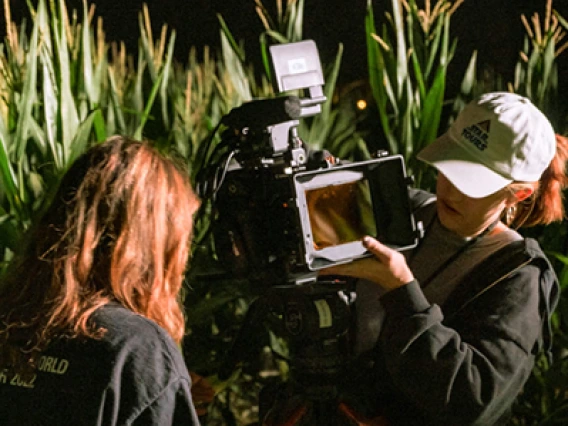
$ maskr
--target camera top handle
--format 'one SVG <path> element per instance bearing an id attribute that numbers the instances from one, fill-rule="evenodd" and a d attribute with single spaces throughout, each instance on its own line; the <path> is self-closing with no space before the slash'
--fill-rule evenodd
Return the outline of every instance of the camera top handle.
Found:
<path id="1" fill-rule="evenodd" d="M 300 42 L 270 46 L 272 78 L 274 89 L 277 93 L 291 95 L 268 99 L 254 100 L 241 105 L 223 117 L 222 123 L 239 136 L 234 139 L 236 145 L 234 149 L 245 152 L 240 156 L 248 160 L 246 151 L 253 151 L 256 158 L 261 151 L 263 156 L 270 157 L 294 152 L 300 146 L 296 128 L 300 118 L 312 116 L 321 112 L 321 106 L 327 99 L 323 93 L 324 78 L 317 48 L 312 39 Z M 290 155 L 291 167 L 302 165 L 297 156 Z M 261 146 L 247 147 L 245 143 L 254 144 L 257 138 Z M 239 156 L 235 157 L 240 161 Z"/>

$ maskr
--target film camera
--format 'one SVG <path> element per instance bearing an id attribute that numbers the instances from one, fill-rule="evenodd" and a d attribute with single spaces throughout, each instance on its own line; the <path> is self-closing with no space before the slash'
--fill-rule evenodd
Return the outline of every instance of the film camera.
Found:
<path id="1" fill-rule="evenodd" d="M 383 155 L 362 162 L 344 162 L 323 151 L 311 150 L 298 133 L 299 120 L 319 113 L 326 99 L 322 89 L 324 81 L 317 49 L 313 40 L 270 46 L 274 86 L 280 97 L 252 101 L 235 108 L 222 118 L 206 149 L 204 164 L 197 180 L 197 189 L 203 201 L 210 201 L 213 216 L 211 225 L 216 255 L 229 274 L 248 279 L 260 295 L 252 304 L 219 377 L 228 377 L 238 361 L 250 357 L 260 325 L 267 324 L 288 342 L 291 385 L 286 385 L 287 390 L 310 405 L 311 424 L 317 424 L 314 418 L 328 418 L 326 413 L 333 408 L 336 395 L 335 381 L 350 352 L 350 307 L 355 296 L 347 281 L 325 282 L 317 279 L 318 270 L 370 255 L 361 244 L 362 236 L 371 235 L 398 251 L 413 247 L 418 243 L 419 229 L 411 213 L 408 198 L 408 182 L 402 157 L 398 155 Z M 213 137 L 220 128 L 225 128 L 219 141 L 211 151 Z M 261 402 L 261 418 L 271 411 L 270 404 Z M 285 401 L 294 400 L 287 394 Z"/>
<path id="2" fill-rule="evenodd" d="M 322 93 L 323 78 L 317 49 L 313 41 L 271 46 L 274 77 L 279 93 L 307 89 L 309 97 L 286 96 L 248 102 L 234 109 L 220 121 L 226 129 L 198 179 L 198 190 L 202 198 L 211 199 L 215 218 L 212 226 L 217 256 L 232 274 L 245 277 L 263 286 L 297 284 L 315 281 L 318 270 L 368 255 L 359 239 L 366 235 L 372 235 L 391 247 L 401 251 L 417 244 L 418 232 L 408 204 L 407 186 L 408 182 L 402 157 L 398 155 L 382 157 L 362 162 L 345 163 L 321 151 L 311 151 L 298 134 L 299 119 L 318 114 L 326 98 Z"/>

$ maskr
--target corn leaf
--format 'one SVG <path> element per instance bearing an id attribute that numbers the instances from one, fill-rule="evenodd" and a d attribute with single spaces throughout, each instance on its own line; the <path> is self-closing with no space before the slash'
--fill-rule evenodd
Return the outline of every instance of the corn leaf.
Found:
<path id="1" fill-rule="evenodd" d="M 140 122 L 138 126 L 134 132 L 134 138 L 139 139 L 143 139 L 143 133 L 144 127 L 146 123 L 149 118 L 152 107 L 160 89 L 162 78 L 163 80 L 164 75 L 163 70 L 159 75 L 152 88 L 148 99 L 146 105 L 140 118 Z"/>

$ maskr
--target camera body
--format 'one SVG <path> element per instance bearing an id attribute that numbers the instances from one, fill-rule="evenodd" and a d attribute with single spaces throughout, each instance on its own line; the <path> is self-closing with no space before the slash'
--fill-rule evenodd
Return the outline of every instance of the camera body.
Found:
<path id="1" fill-rule="evenodd" d="M 220 121 L 225 129 L 198 184 L 199 195 L 212 201 L 213 220 L 211 224 L 217 257 L 228 272 L 264 286 L 286 286 L 315 282 L 320 269 L 347 262 L 369 255 L 360 240 L 365 235 L 372 235 L 396 250 L 411 248 L 417 244 L 420 232 L 411 211 L 408 198 L 408 181 L 402 156 L 384 155 L 367 161 L 348 163 L 335 158 L 325 151 L 311 151 L 298 135 L 299 119 L 317 114 L 326 100 L 322 88 L 324 82 L 318 53 L 314 42 L 309 40 L 270 47 L 273 76 L 277 92 L 304 91 L 305 97 L 285 96 L 248 102 L 234 109 Z"/>

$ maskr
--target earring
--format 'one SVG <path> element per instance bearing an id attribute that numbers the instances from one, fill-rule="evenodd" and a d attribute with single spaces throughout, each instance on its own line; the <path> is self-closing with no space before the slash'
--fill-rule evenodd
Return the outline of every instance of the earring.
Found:
<path id="1" fill-rule="evenodd" d="M 512 224 L 515 219 L 517 212 L 517 205 L 515 204 L 510 206 L 506 209 L 505 216 L 505 221 L 508 226 Z"/>

